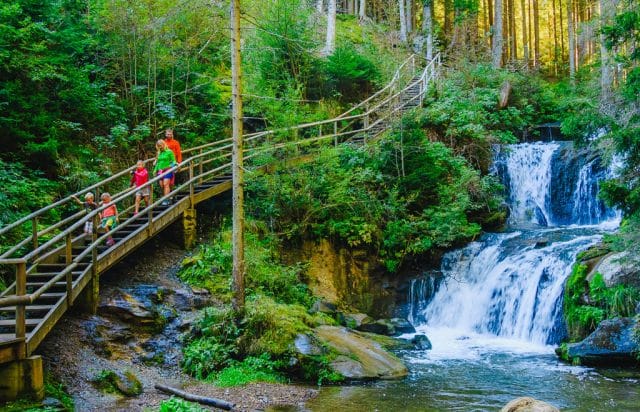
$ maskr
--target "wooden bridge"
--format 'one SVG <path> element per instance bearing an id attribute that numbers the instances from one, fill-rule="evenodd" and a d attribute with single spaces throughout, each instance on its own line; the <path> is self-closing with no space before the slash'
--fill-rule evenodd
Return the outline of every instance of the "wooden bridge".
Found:
<path id="1" fill-rule="evenodd" d="M 30 356 L 66 311 L 74 305 L 81 306 L 94 313 L 97 307 L 100 275 L 180 217 L 188 221 L 195 218 L 194 208 L 198 203 L 231 189 L 231 138 L 183 150 L 184 161 L 176 168 L 185 178 L 169 195 L 155 199 L 137 215 L 133 215 L 133 199 L 138 189 L 127 187 L 133 166 L 75 194 L 79 198 L 88 192 L 99 193 L 110 191 L 120 213 L 120 224 L 110 233 L 116 242 L 111 246 L 106 245 L 107 234 L 100 235 L 94 230 L 91 236 L 81 232 L 87 220 L 98 226 L 98 214 L 104 207 L 89 213 L 79 211 L 48 225 L 42 222 L 55 220 L 51 216 L 65 216 L 75 202 L 70 196 L 33 213 L 1 229 L 0 235 L 16 240 L 0 257 L 0 266 L 13 268 L 16 278 L 0 296 L 0 364 L 24 359 Z M 274 162 L 312 154 L 317 148 L 347 143 L 360 144 L 375 138 L 391 126 L 393 121 L 409 109 L 421 105 L 430 83 L 436 79 L 440 65 L 440 55 L 424 66 L 420 57 L 412 55 L 398 69 L 389 84 L 367 99 L 335 118 L 283 129 L 264 131 L 245 135 L 245 165 L 249 167 L 264 167 Z M 155 177 L 144 186 L 152 187 L 161 177 Z M 26 230 L 30 235 L 21 239 Z"/>

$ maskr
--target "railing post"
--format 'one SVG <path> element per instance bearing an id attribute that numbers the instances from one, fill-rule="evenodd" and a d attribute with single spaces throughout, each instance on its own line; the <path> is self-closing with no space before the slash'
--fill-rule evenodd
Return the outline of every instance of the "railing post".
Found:
<path id="1" fill-rule="evenodd" d="M 193 164 L 190 160 L 189 165 L 189 188 L 190 206 L 191 208 L 195 207 L 194 194 L 194 188 L 193 179 L 194 177 Z"/>
<path id="2" fill-rule="evenodd" d="M 369 115 L 370 117 L 369 111 L 370 107 L 368 101 L 365 105 L 365 111 L 364 124 L 364 128 L 365 130 L 368 129 L 369 125 Z"/>
<path id="3" fill-rule="evenodd" d="M 199 183 L 197 184 L 202 185 L 203 181 L 202 174 L 203 176 L 203 164 L 204 158 L 201 156 L 199 156 Z M 202 147 L 199 151 L 199 155 L 202 155 L 203 151 Z"/>
<path id="4" fill-rule="evenodd" d="M 71 233 L 66 234 L 65 257 L 65 261 L 67 268 L 72 262 L 72 240 Z M 72 283 L 72 271 L 70 271 L 66 274 L 66 278 L 67 304 L 69 308 L 73 302 Z"/>
<path id="5" fill-rule="evenodd" d="M 337 148 L 338 144 L 338 127 L 337 120 L 333 122 L 334 128 L 334 144 Z"/>
<path id="6" fill-rule="evenodd" d="M 32 241 L 33 249 L 35 250 L 39 247 L 38 240 L 38 233 L 37 222 L 38 218 L 37 216 L 32 219 Z"/>
<path id="7" fill-rule="evenodd" d="M 16 339 L 21 339 L 25 338 L 26 332 L 26 309 L 24 303 L 16 304 L 16 318 L 15 329 Z M 24 296 L 26 293 L 26 262 L 19 262 L 16 267 L 16 296 Z"/>

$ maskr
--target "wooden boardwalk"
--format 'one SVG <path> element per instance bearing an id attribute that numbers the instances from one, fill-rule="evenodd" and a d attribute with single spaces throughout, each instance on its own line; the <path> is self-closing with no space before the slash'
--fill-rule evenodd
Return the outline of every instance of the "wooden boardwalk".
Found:
<path id="1" fill-rule="evenodd" d="M 107 234 L 82 234 L 86 221 L 92 221 L 97 228 L 99 209 L 88 214 L 82 211 L 66 216 L 74 202 L 70 196 L 0 229 L 0 235 L 17 239 L 0 257 L 0 266 L 15 270 L 15 280 L 0 296 L 0 364 L 30 356 L 66 311 L 74 305 L 85 305 L 89 311 L 95 311 L 98 298 L 99 276 L 123 258 L 178 219 L 188 218 L 195 205 L 231 189 L 231 139 L 226 139 L 183 151 L 184 160 L 178 167 L 184 183 L 179 183 L 167 197 L 152 199 L 151 205 L 133 216 L 133 199 L 136 189 L 127 188 L 132 167 L 75 194 L 78 198 L 91 191 L 96 195 L 109 190 L 120 213 L 120 223 L 111 234 L 116 242 L 113 246 L 106 246 Z M 422 104 L 429 85 L 436 79 L 440 65 L 440 56 L 423 66 L 419 57 L 413 55 L 400 66 L 390 83 L 372 96 L 336 118 L 283 129 L 272 130 L 245 135 L 245 167 L 261 168 L 290 159 L 312 156 L 318 148 L 342 144 L 363 144 L 384 132 L 406 111 Z M 49 226 L 40 223 L 51 220 L 51 216 L 65 216 Z M 152 187 L 160 179 L 156 176 L 145 185 Z M 26 229 L 32 234 L 24 239 L 19 237 Z"/>

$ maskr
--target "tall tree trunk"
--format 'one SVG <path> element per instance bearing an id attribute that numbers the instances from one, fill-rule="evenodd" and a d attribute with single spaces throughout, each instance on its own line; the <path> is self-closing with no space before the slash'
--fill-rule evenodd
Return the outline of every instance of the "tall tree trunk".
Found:
<path id="1" fill-rule="evenodd" d="M 611 90 L 613 78 L 609 58 L 609 52 L 605 43 L 605 36 L 601 29 L 600 34 L 600 43 L 601 65 L 601 96 L 603 102 L 607 102 L 611 96 Z M 610 21 L 613 14 L 611 5 L 608 0 L 599 0 L 600 14 L 600 26 L 601 28 L 609 24 Z M 613 10 L 615 13 L 615 8 Z"/>
<path id="2" fill-rule="evenodd" d="M 556 77 L 558 74 L 558 50 L 559 52 L 558 43 L 557 23 L 556 10 L 556 0 L 552 0 L 552 9 L 553 27 L 553 31 L 554 49 L 553 56 L 554 70 Z"/>
<path id="3" fill-rule="evenodd" d="M 317 0 L 316 5 L 317 12 L 320 14 L 323 14 L 324 10 L 324 0 Z"/>
<path id="4" fill-rule="evenodd" d="M 512 61 L 517 61 L 517 41 L 516 30 L 515 7 L 515 0 L 509 0 L 509 26 L 510 36 L 509 34 L 511 49 L 510 57 Z"/>
<path id="5" fill-rule="evenodd" d="M 240 42 L 240 11 L 239 0 L 231 0 L 231 29 L 232 81 L 233 127 L 233 141 L 232 164 L 233 175 L 232 179 L 233 193 L 233 213 L 232 243 L 233 267 L 233 307 L 236 312 L 243 313 L 245 300 L 244 277 L 245 273 L 244 250 L 243 169 L 243 142 L 242 137 L 243 133 L 242 114 L 242 84 Z"/>
<path id="6" fill-rule="evenodd" d="M 564 63 L 565 50 L 564 27 L 563 7 L 563 3 L 562 0 L 558 0 L 559 4 L 558 8 L 559 12 L 559 22 L 560 40 L 561 62 Z"/>
<path id="7" fill-rule="evenodd" d="M 329 55 L 333 53 L 335 47 L 336 25 L 336 0 L 328 0 L 327 25 L 327 29 L 325 49 L 324 51 L 325 55 Z"/>
<path id="8" fill-rule="evenodd" d="M 413 15 L 412 10 L 413 12 L 412 0 L 406 0 L 405 7 L 406 19 L 406 23 L 407 33 L 409 34 L 413 32 Z"/>
<path id="9" fill-rule="evenodd" d="M 364 20 L 366 17 L 366 0 L 360 0 L 359 15 L 360 20 Z"/>
<path id="10" fill-rule="evenodd" d="M 534 66 L 535 68 L 539 67 L 540 61 L 540 43 L 539 20 L 539 11 L 538 0 L 532 0 L 533 12 L 533 19 L 534 51 Z M 554 32 L 555 30 L 555 20 L 554 22 Z"/>
<path id="11" fill-rule="evenodd" d="M 402 42 L 405 43 L 407 42 L 407 37 L 406 16 L 406 12 L 405 7 L 406 5 L 404 0 L 400 0 L 399 2 L 399 6 L 400 32 L 400 37 Z"/>
<path id="12" fill-rule="evenodd" d="M 522 18 L 522 34 L 523 54 L 523 58 L 525 62 L 526 67 L 529 67 L 529 42 L 527 24 L 527 11 L 526 7 L 525 0 L 521 0 Z"/>
<path id="13" fill-rule="evenodd" d="M 423 5 L 423 31 L 426 37 L 426 57 L 429 62 L 433 59 L 433 31 L 432 10 L 433 0 L 424 0 Z"/>
<path id="14" fill-rule="evenodd" d="M 443 0 L 444 14 L 443 19 L 444 17 L 443 27 L 444 25 L 444 33 L 447 38 L 451 35 L 453 26 L 453 0 Z"/>
<path id="15" fill-rule="evenodd" d="M 569 71 L 570 78 L 572 83 L 574 82 L 575 78 L 576 65 L 575 58 L 575 34 L 573 16 L 573 0 L 567 0 L 567 13 L 568 31 Z"/>
<path id="16" fill-rule="evenodd" d="M 502 67 L 503 41 L 503 27 L 502 4 L 503 0 L 495 0 L 494 5 L 494 24 L 492 32 L 492 63 L 495 68 L 499 68 Z"/>
<path id="17" fill-rule="evenodd" d="M 488 23 L 488 28 L 490 32 L 489 39 L 489 44 L 491 48 L 493 45 L 494 18 L 493 11 L 493 4 L 492 0 L 487 0 L 487 12 L 489 24 Z"/>

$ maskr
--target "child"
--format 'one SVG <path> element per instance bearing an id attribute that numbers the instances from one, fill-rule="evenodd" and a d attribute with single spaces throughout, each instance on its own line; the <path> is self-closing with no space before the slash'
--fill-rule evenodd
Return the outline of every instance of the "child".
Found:
<path id="1" fill-rule="evenodd" d="M 176 161 L 174 153 L 168 148 L 164 140 L 158 140 L 156 144 L 157 152 L 157 156 L 153 172 L 158 175 L 162 175 L 162 178 L 159 182 L 164 196 L 169 196 L 171 189 L 171 185 L 174 178 L 174 172 L 169 170 L 176 165 Z M 161 205 L 168 205 L 170 201 L 164 200 Z"/>
<path id="2" fill-rule="evenodd" d="M 77 203 L 83 206 L 88 213 L 98 208 L 98 204 L 94 202 L 94 197 L 93 193 L 89 192 L 84 195 L 84 202 L 81 201 L 74 195 L 71 196 Z M 85 234 L 91 235 L 93 231 L 93 223 L 91 219 L 86 221 L 83 229 Z"/>
<path id="3" fill-rule="evenodd" d="M 130 186 L 140 187 L 141 186 L 148 182 L 148 170 L 144 167 L 144 163 L 142 160 L 138 160 L 137 165 L 137 169 L 132 172 L 132 178 L 131 176 Z M 145 204 L 148 208 L 150 201 L 149 202 L 150 192 L 150 186 L 147 186 L 136 191 L 135 198 L 135 210 L 134 215 L 138 215 L 141 198 L 144 198 Z"/>
<path id="4" fill-rule="evenodd" d="M 118 219 L 118 213 L 117 208 L 115 204 L 111 204 L 111 197 L 109 193 L 105 192 L 100 196 L 102 201 L 100 205 L 102 206 L 109 205 L 100 214 L 101 219 L 100 228 L 106 232 L 110 232 L 117 225 Z M 115 243 L 114 239 L 109 235 L 106 242 L 107 246 L 113 246 Z"/>

